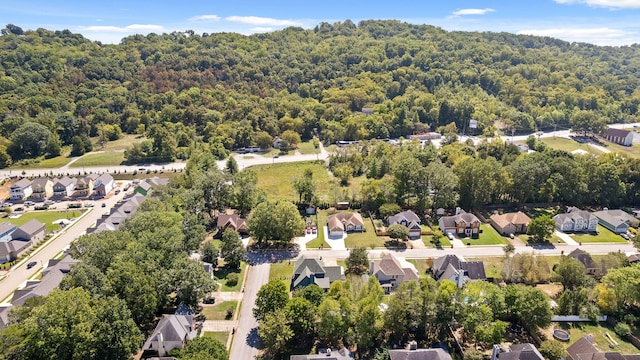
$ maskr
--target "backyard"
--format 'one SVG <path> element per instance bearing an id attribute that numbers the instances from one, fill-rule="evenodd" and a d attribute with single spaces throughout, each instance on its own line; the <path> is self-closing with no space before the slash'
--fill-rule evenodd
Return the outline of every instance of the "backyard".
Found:
<path id="1" fill-rule="evenodd" d="M 570 341 L 566 344 L 567 347 L 586 335 L 590 334 L 594 335 L 594 341 L 597 348 L 601 351 L 617 351 L 623 354 L 638 354 L 638 349 L 630 343 L 622 339 L 615 333 L 611 327 L 607 326 L 595 325 L 587 323 L 554 323 L 555 327 L 569 331 L 571 337 Z M 605 335 L 607 332 L 619 345 L 612 348 L 610 348 L 610 344 Z M 601 323 L 602 325 L 606 325 L 606 323 Z"/>
<path id="2" fill-rule="evenodd" d="M 329 189 L 329 176 L 323 162 L 314 162 L 280 163 L 273 165 L 261 165 L 250 167 L 258 174 L 258 188 L 264 191 L 269 200 L 290 200 L 297 201 L 299 197 L 293 186 L 293 182 L 297 176 L 302 176 L 305 170 L 311 169 L 316 186 L 316 195 L 322 200 L 326 200 Z"/>
<path id="3" fill-rule="evenodd" d="M 602 226 L 598 225 L 596 234 L 590 233 L 574 233 L 569 235 L 575 240 L 580 243 L 602 243 L 606 242 L 623 243 L 627 241 L 619 235 L 614 233 Z"/>

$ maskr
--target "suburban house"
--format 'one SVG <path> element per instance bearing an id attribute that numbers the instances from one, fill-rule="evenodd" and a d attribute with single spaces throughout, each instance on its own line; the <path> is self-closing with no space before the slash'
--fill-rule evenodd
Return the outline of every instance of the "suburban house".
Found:
<path id="1" fill-rule="evenodd" d="M 530 343 L 523 343 L 519 344 L 513 344 L 508 348 L 502 348 L 498 345 L 494 345 L 491 357 L 491 360 L 543 360 L 545 359 L 534 345 Z"/>
<path id="2" fill-rule="evenodd" d="M 564 232 L 597 232 L 598 218 L 590 212 L 573 207 L 568 207 L 567 213 L 554 215 L 553 219 L 556 224 L 557 229 Z"/>
<path id="3" fill-rule="evenodd" d="M 442 216 L 439 220 L 439 226 L 441 231 L 446 234 L 449 233 L 470 237 L 475 237 L 479 236 L 479 231 L 481 223 L 479 219 L 474 214 L 468 213 L 463 210 L 458 209 L 455 216 Z"/>
<path id="4" fill-rule="evenodd" d="M 420 239 L 422 231 L 420 224 L 421 222 L 420 218 L 411 210 L 407 210 L 391 216 L 387 220 L 389 226 L 396 224 L 399 224 L 405 226 L 409 229 L 409 239 Z"/>
<path id="5" fill-rule="evenodd" d="M 618 352 L 609 351 L 605 352 L 600 351 L 594 344 L 594 336 L 590 334 L 581 338 L 567 348 L 566 351 L 569 355 L 566 359 L 571 360 L 635 360 L 640 357 L 636 354 L 622 354 Z"/>
<path id="6" fill-rule="evenodd" d="M 141 182 L 134 190 L 134 194 L 140 194 L 146 197 L 151 190 L 151 186 L 148 182 L 144 181 L 145 182 Z"/>
<path id="7" fill-rule="evenodd" d="M 316 284 L 325 291 L 329 289 L 331 282 L 339 280 L 344 280 L 344 270 L 342 266 L 325 266 L 323 261 L 315 258 L 308 258 L 303 255 L 295 263 L 290 289 L 294 290 L 300 287 L 305 287 L 312 284 Z"/>
<path id="8" fill-rule="evenodd" d="M 593 213 L 598 219 L 598 223 L 615 233 L 621 234 L 623 233 L 627 233 L 629 227 L 637 227 L 640 222 L 640 220 L 620 209 L 614 210 L 605 210 L 593 212 Z"/>
<path id="9" fill-rule="evenodd" d="M 89 174 L 88 176 L 84 177 L 77 178 L 74 187 L 74 192 L 73 197 L 89 197 L 93 190 L 94 185 L 94 181 L 98 178 L 98 174 Z"/>
<path id="10" fill-rule="evenodd" d="M 145 200 L 145 197 L 139 194 L 137 194 L 123 202 L 119 202 L 116 207 L 113 208 L 109 214 L 106 214 L 96 221 L 96 226 L 87 229 L 87 234 L 89 234 L 97 232 L 117 230 L 124 221 L 136 212 L 141 203 Z"/>
<path id="11" fill-rule="evenodd" d="M 49 178 L 45 177 L 34 179 L 31 185 L 32 192 L 31 194 L 31 198 L 36 201 L 42 201 L 52 196 L 53 194 L 53 182 Z"/>
<path id="12" fill-rule="evenodd" d="M 451 360 L 452 358 L 448 352 L 441 348 L 418 349 L 415 341 L 411 341 L 407 349 L 393 349 L 389 350 L 389 356 L 390 360 Z"/>
<path id="13" fill-rule="evenodd" d="M 53 184 L 53 196 L 56 197 L 61 198 L 72 197 L 75 186 L 76 178 L 70 178 L 66 176 L 60 179 L 54 179 Z"/>
<path id="14" fill-rule="evenodd" d="M 28 198 L 32 193 L 32 186 L 31 188 L 32 181 L 24 178 L 14 183 L 10 188 L 10 199 L 19 201 Z"/>
<path id="15" fill-rule="evenodd" d="M 447 279 L 457 284 L 458 288 L 462 288 L 467 282 L 475 280 L 486 280 L 486 275 L 483 262 L 481 261 L 465 261 L 465 259 L 456 255 L 445 255 L 445 256 L 435 259 L 431 269 L 432 274 L 436 280 Z"/>
<path id="16" fill-rule="evenodd" d="M 526 233 L 529 224 L 531 220 L 526 214 L 521 211 L 513 213 L 498 214 L 496 213 L 491 216 L 489 221 L 498 232 L 503 235 L 507 235 L 519 233 Z"/>
<path id="17" fill-rule="evenodd" d="M 590 254 L 578 248 L 574 250 L 566 256 L 573 258 L 579 262 L 584 265 L 586 274 L 595 275 L 600 275 L 601 270 L 593 260 Z"/>
<path id="18" fill-rule="evenodd" d="M 328 360 L 353 360 L 353 356 L 349 350 L 345 348 L 342 348 L 338 350 L 326 349 L 319 349 L 318 354 L 302 355 L 290 355 L 290 360 L 321 360 L 319 359 Z"/>
<path id="19" fill-rule="evenodd" d="M 381 260 L 372 262 L 370 264 L 370 274 L 376 277 L 387 295 L 388 294 L 396 289 L 399 284 L 405 281 L 419 280 L 418 272 L 413 264 L 400 260 L 391 254 L 383 255 Z"/>
<path id="20" fill-rule="evenodd" d="M 219 229 L 219 233 L 222 233 L 225 229 L 230 228 L 235 230 L 241 234 L 248 234 L 248 227 L 247 222 L 245 218 L 241 217 L 237 214 L 219 214 L 217 221 L 217 228 Z"/>
<path id="21" fill-rule="evenodd" d="M 111 175 L 107 173 L 103 173 L 94 181 L 94 185 L 93 190 L 94 190 L 93 195 L 99 197 L 103 197 L 107 195 L 111 191 L 115 185 L 115 181 Z"/>
<path id="22" fill-rule="evenodd" d="M 61 259 L 50 259 L 47 265 L 43 270 L 40 280 L 28 280 L 26 284 L 23 288 L 14 291 L 11 302 L 12 306 L 2 307 L 0 307 L 0 330 L 8 325 L 8 316 L 10 311 L 13 306 L 23 305 L 28 298 L 45 296 L 58 287 L 64 276 L 70 272 L 72 264 L 78 261 L 67 255 Z"/>
<path id="23" fill-rule="evenodd" d="M 620 145 L 627 146 L 631 146 L 633 141 L 633 133 L 628 130 L 612 128 L 608 128 L 606 132 L 603 135 L 604 138 L 609 141 Z"/>
<path id="24" fill-rule="evenodd" d="M 19 227 L 17 227 L 7 222 L 0 225 L 0 231 L 2 231 L 2 237 L 0 240 L 0 263 L 2 263 L 14 260 L 33 245 L 43 239 L 45 234 L 45 225 L 34 219 L 33 219 Z"/>
<path id="25" fill-rule="evenodd" d="M 346 232 L 361 232 L 365 231 L 364 222 L 363 218 L 359 213 L 355 212 L 345 212 L 328 216 L 327 220 L 328 232 L 329 237 L 341 237 Z"/>
<path id="26" fill-rule="evenodd" d="M 195 326 L 194 315 L 166 315 L 160 319 L 154 331 L 144 344 L 142 349 L 143 353 L 142 357 L 145 358 L 157 356 L 162 357 L 167 356 L 170 351 L 176 349 L 182 349 L 186 342 L 193 339 L 198 335 Z"/>
<path id="27" fill-rule="evenodd" d="M 280 149 L 285 141 L 278 137 L 272 143 L 273 148 L 278 149 Z"/>

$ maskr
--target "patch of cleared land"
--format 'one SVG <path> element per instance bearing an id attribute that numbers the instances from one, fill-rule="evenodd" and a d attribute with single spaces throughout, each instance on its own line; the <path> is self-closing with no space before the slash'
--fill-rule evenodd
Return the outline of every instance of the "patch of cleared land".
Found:
<path id="1" fill-rule="evenodd" d="M 51 223 L 54 221 L 61 219 L 67 219 L 76 218 L 82 214 L 82 211 L 76 210 L 72 211 L 29 211 L 16 218 L 11 218 L 7 217 L 0 220 L 1 222 L 7 221 L 17 226 L 20 226 L 33 219 L 35 219 L 46 225 L 46 232 L 51 232 L 57 230 L 61 226 Z"/>
<path id="2" fill-rule="evenodd" d="M 69 167 L 73 168 L 77 168 L 87 166 L 116 166 L 121 164 L 124 162 L 125 158 L 124 152 L 115 152 L 111 151 L 109 152 L 93 153 L 85 155 L 70 165 Z"/>
<path id="3" fill-rule="evenodd" d="M 297 201 L 299 197 L 293 186 L 293 182 L 298 176 L 302 176 L 307 168 L 312 170 L 313 178 L 316 183 L 316 194 L 322 200 L 326 200 L 329 189 L 329 176 L 323 162 L 312 161 L 314 162 L 278 163 L 271 165 L 261 165 L 250 167 L 258 174 L 258 188 L 263 190 L 269 200 L 288 200 Z"/>

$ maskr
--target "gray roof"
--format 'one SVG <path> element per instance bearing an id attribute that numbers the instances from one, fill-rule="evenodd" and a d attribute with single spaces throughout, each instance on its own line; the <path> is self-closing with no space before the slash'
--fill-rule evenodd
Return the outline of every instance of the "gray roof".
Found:
<path id="1" fill-rule="evenodd" d="M 522 344 L 514 344 L 510 346 L 510 351 L 500 353 L 498 357 L 501 360 L 544 360 L 544 358 L 535 346 L 529 343 L 524 343 Z"/>
<path id="2" fill-rule="evenodd" d="M 34 179 L 31 185 L 33 186 L 31 187 L 45 187 L 47 183 L 51 181 L 49 178 L 45 177 L 42 177 Z"/>
<path id="3" fill-rule="evenodd" d="M 445 216 L 441 217 L 442 224 L 446 228 L 455 227 L 459 222 L 463 221 L 468 224 L 475 222 L 481 222 L 474 214 L 466 212 L 462 209 L 457 215 L 451 216 Z"/>
<path id="4" fill-rule="evenodd" d="M 8 317 L 11 307 L 9 306 L 2 306 L 4 307 L 0 307 L 0 329 L 2 329 L 7 326 L 9 322 Z"/>
<path id="5" fill-rule="evenodd" d="M 64 187 L 68 187 L 70 185 L 75 184 L 76 180 L 65 176 L 61 179 L 58 180 L 57 183 L 64 186 Z M 55 186 L 55 183 L 54 184 Z"/>
<path id="6" fill-rule="evenodd" d="M 292 288 L 297 288 L 303 283 L 305 279 L 313 279 L 313 282 L 322 288 L 327 290 L 330 286 L 330 283 L 337 280 L 342 280 L 344 272 L 342 266 L 325 266 L 321 259 L 308 258 L 303 255 L 296 262 L 294 266 L 294 271 L 292 281 Z"/>
<path id="7" fill-rule="evenodd" d="M 574 360 L 581 360 L 580 354 L 593 354 L 599 352 L 597 348 L 593 345 L 593 335 L 590 334 L 579 339 L 573 344 L 567 348 L 567 352 L 570 358 Z"/>
<path id="8" fill-rule="evenodd" d="M 629 225 L 637 223 L 639 220 L 633 216 L 619 209 L 613 210 L 606 210 L 598 211 L 593 213 L 597 218 L 606 222 L 616 227 L 620 225 L 625 224 Z"/>
<path id="9" fill-rule="evenodd" d="M 37 220 L 33 219 L 32 219 L 18 228 L 17 230 L 18 230 L 29 236 L 29 239 L 34 235 L 42 231 L 45 231 L 45 224 L 44 224 Z"/>
<path id="10" fill-rule="evenodd" d="M 106 173 L 102 173 L 95 181 L 94 184 L 94 189 L 96 189 L 102 185 L 106 184 L 110 182 L 113 182 L 114 179 L 113 178 L 110 174 Z"/>
<path id="11" fill-rule="evenodd" d="M 137 186 L 139 187 L 146 191 L 149 191 L 147 190 L 151 189 L 151 185 L 147 182 L 142 182 Z"/>
<path id="12" fill-rule="evenodd" d="M 553 219 L 557 222 L 556 223 L 560 224 L 570 220 L 570 221 L 574 221 L 576 219 L 581 218 L 586 221 L 590 221 L 591 219 L 595 218 L 595 215 L 587 211 L 579 209 L 574 207 L 570 207 L 567 213 L 554 215 Z"/>
<path id="13" fill-rule="evenodd" d="M 300 355 L 291 355 L 289 360 L 314 360 L 318 359 L 329 360 L 349 360 L 353 359 L 350 350 L 343 348 L 339 350 L 332 350 L 329 356 L 327 349 L 319 349 L 318 354 Z"/>
<path id="14" fill-rule="evenodd" d="M 595 268 L 595 265 L 593 260 L 589 253 L 586 252 L 578 248 L 569 253 L 568 256 L 573 258 L 581 263 L 588 269 Z"/>
<path id="15" fill-rule="evenodd" d="M 432 349 L 423 349 L 409 350 L 405 349 L 389 350 L 389 355 L 391 360 L 451 360 L 451 355 L 444 350 L 440 348 L 434 348 Z"/>
<path id="16" fill-rule="evenodd" d="M 21 179 L 11 186 L 12 189 L 17 188 L 23 189 L 28 187 L 33 183 L 28 179 L 24 178 L 22 179 Z"/>
<path id="17" fill-rule="evenodd" d="M 67 256 L 61 259 L 53 259 L 49 260 L 48 266 L 43 270 L 41 279 L 37 281 L 29 281 L 24 289 L 16 290 L 11 301 L 12 305 L 22 305 L 29 298 L 48 295 L 52 291 L 57 288 L 65 275 L 70 272 L 71 265 L 79 261 Z"/>
<path id="18" fill-rule="evenodd" d="M 415 227 L 415 225 L 420 226 L 421 221 L 419 217 L 411 210 L 407 210 L 391 216 L 389 216 L 388 221 L 388 225 L 397 224 L 402 224 L 410 228 Z"/>
<path id="19" fill-rule="evenodd" d="M 466 278 L 473 280 L 485 280 L 486 276 L 483 261 L 466 261 L 462 260 L 456 255 L 445 255 L 445 256 L 435 259 L 432 268 L 432 272 L 435 278 L 439 279 L 445 275 L 448 277 L 455 271 L 456 272 L 463 271 Z"/>
<path id="20" fill-rule="evenodd" d="M 629 135 L 630 131 L 628 130 L 620 129 L 609 127 L 605 133 L 605 136 L 614 136 L 624 138 Z"/>
<path id="21" fill-rule="evenodd" d="M 167 342 L 179 342 L 193 339 L 196 335 L 196 331 L 191 329 L 194 322 L 194 315 L 166 315 L 160 319 L 154 331 L 144 344 L 143 349 L 149 349 L 150 345 L 152 341 L 158 341 L 162 339 Z"/>
<path id="22" fill-rule="evenodd" d="M 145 181 L 153 185 L 160 186 L 165 186 L 169 184 L 169 179 L 167 178 L 162 178 L 155 176 L 154 177 L 146 179 Z"/>
<path id="23" fill-rule="evenodd" d="M 4 223 L 0 223 L 0 234 L 3 234 L 7 232 L 15 231 L 15 230 L 17 227 L 13 224 L 9 222 L 2 222 Z"/>

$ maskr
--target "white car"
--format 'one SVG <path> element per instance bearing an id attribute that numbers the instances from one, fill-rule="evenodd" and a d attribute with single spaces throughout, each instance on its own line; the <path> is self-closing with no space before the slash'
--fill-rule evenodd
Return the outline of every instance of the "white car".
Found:
<path id="1" fill-rule="evenodd" d="M 87 207 L 94 207 L 94 204 L 92 203 L 85 203 L 84 206 Z"/>
<path id="2" fill-rule="evenodd" d="M 51 200 L 48 200 L 44 201 L 44 204 L 48 205 L 52 205 L 56 203 L 55 202 Z"/>

